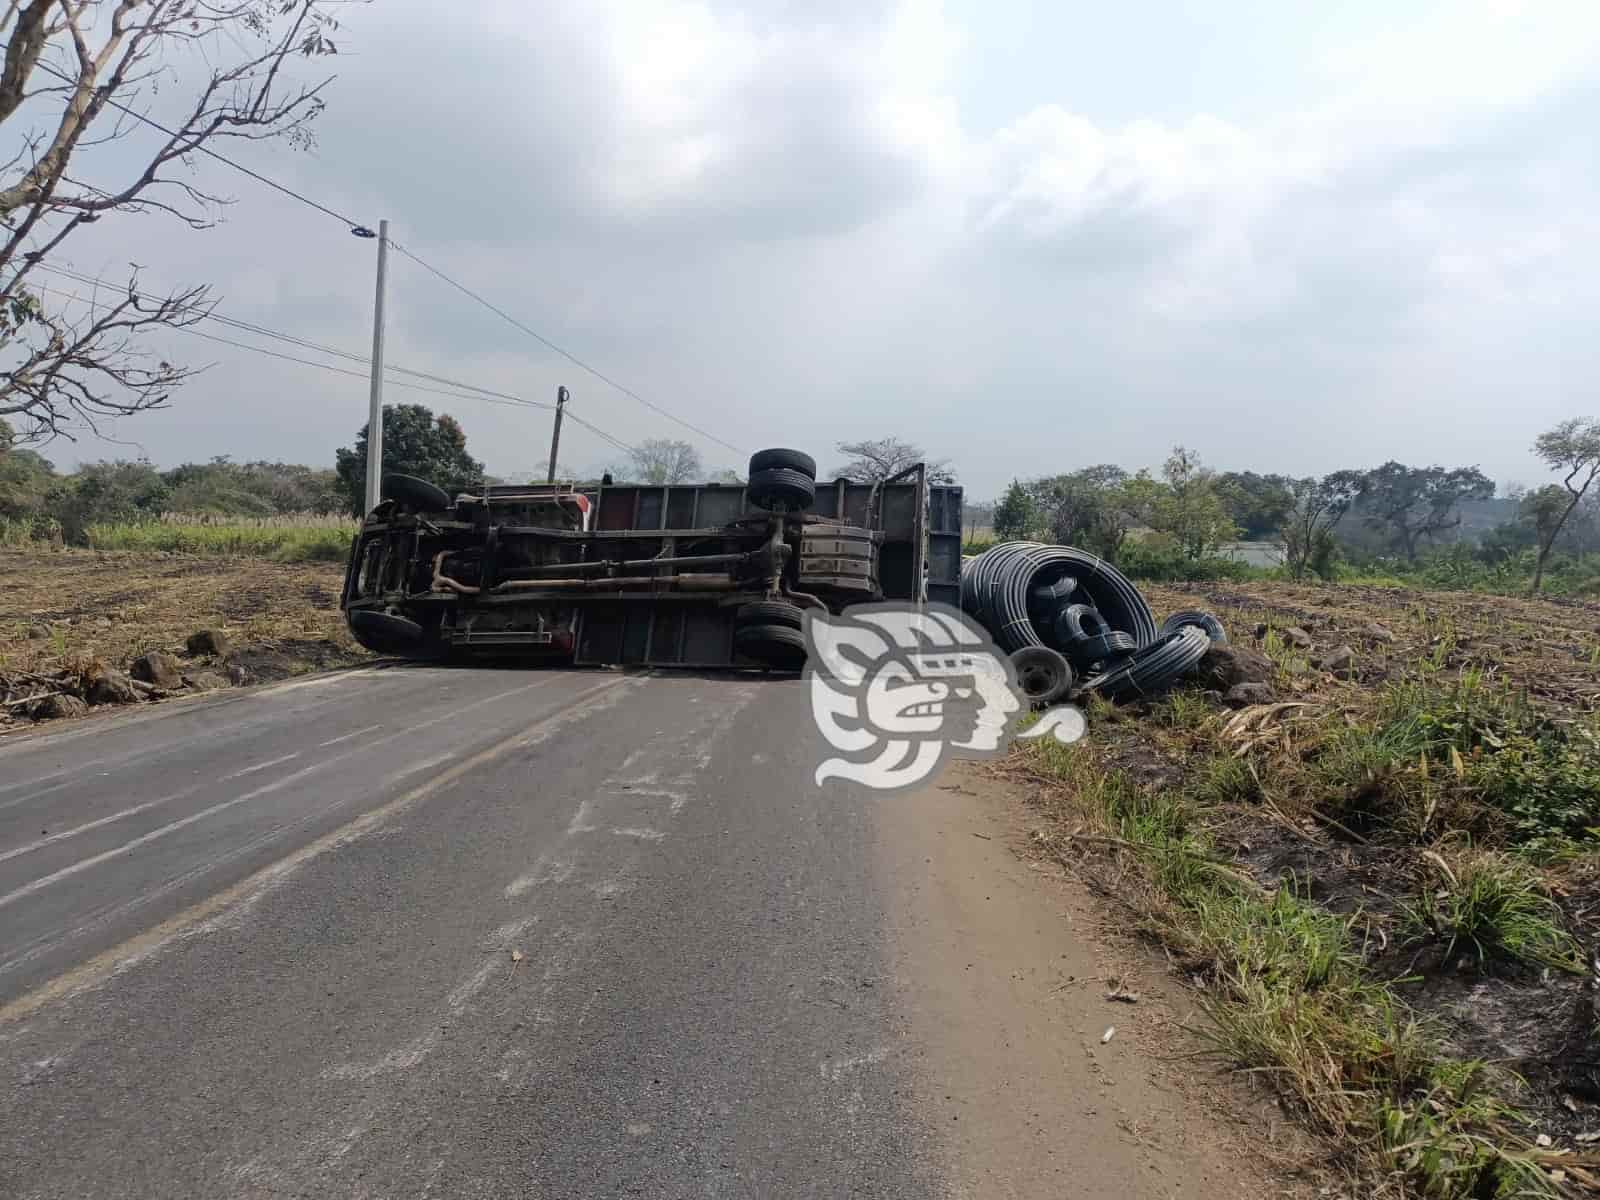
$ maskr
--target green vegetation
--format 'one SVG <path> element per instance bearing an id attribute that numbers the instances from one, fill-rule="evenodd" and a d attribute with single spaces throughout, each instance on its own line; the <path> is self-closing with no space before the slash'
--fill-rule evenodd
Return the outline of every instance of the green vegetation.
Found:
<path id="1" fill-rule="evenodd" d="M 382 461 L 383 472 L 407 474 L 425 479 L 452 493 L 484 480 L 485 466 L 467 452 L 465 433 L 458 422 L 448 414 L 435 415 L 429 408 L 417 404 L 384 405 Z M 354 449 L 341 448 L 336 451 L 336 487 L 343 501 L 344 511 L 357 518 L 365 514 L 365 482 L 368 452 L 368 425 L 361 426 Z"/>
<path id="2" fill-rule="evenodd" d="M 1434 853 L 1414 898 L 1404 908 L 1406 928 L 1413 940 L 1431 940 L 1440 945 L 1447 964 L 1466 958 L 1481 968 L 1495 961 L 1545 966 L 1582 974 L 1582 960 L 1574 939 L 1559 926 L 1560 914 L 1536 870 L 1526 862 L 1499 852 L 1467 850 L 1453 855 L 1454 863 Z"/>
<path id="3" fill-rule="evenodd" d="M 1146 705 L 1122 709 L 1090 701 L 1091 737 L 1071 746 L 1029 741 L 1014 753 L 1040 785 L 1036 799 L 1050 819 L 1034 837 L 1043 850 L 1096 876 L 1197 987 L 1207 1020 L 1199 1034 L 1219 1057 L 1273 1086 L 1351 1157 L 1364 1186 L 1441 1200 L 1570 1194 L 1596 1184 L 1600 1159 L 1581 1143 L 1537 1141 L 1563 1085 L 1510 1071 L 1512 1028 L 1539 1030 L 1530 1063 L 1568 1056 L 1571 1004 L 1588 972 L 1583 950 L 1592 939 L 1591 898 L 1600 865 L 1600 714 L 1579 709 L 1566 690 L 1583 669 L 1553 670 L 1548 653 L 1585 659 L 1564 628 L 1542 643 L 1509 602 L 1496 611 L 1421 601 L 1386 612 L 1389 640 L 1365 650 L 1388 680 L 1355 690 L 1308 669 L 1307 655 L 1282 636 L 1292 614 L 1243 609 L 1239 618 L 1267 626 L 1256 644 L 1278 667 L 1277 683 L 1291 703 L 1221 710 L 1201 692 L 1179 690 Z M 1508 624 L 1510 635 L 1537 639 L 1522 657 L 1494 657 L 1494 670 L 1474 664 L 1469 650 L 1484 633 Z M 1336 633 L 1313 623 L 1324 649 L 1366 616 L 1342 607 Z M 1467 1021 L 1460 987 L 1499 989 Z M 1477 1023 L 1486 1007 L 1509 1024 Z M 1190 589 L 1167 598 L 1192 605 Z M 1540 679 L 1533 696 L 1518 681 Z"/>
<path id="4" fill-rule="evenodd" d="M 1091 745 L 1059 746 L 1047 739 L 1022 750 L 1073 833 L 1039 835 L 1048 848 L 1063 854 L 1076 838 L 1112 847 L 1135 864 L 1142 887 L 1118 889 L 1137 909 L 1144 928 L 1184 958 L 1205 981 L 1203 1006 L 1211 1022 L 1203 1034 L 1219 1055 L 1274 1082 L 1321 1129 L 1354 1147 L 1381 1171 L 1402 1173 L 1424 1195 L 1454 1200 L 1483 1196 L 1558 1196 L 1513 1107 L 1501 1097 L 1514 1081 L 1483 1063 L 1453 1056 L 1444 1049 L 1437 1032 L 1411 1011 L 1391 985 L 1365 964 L 1365 923 L 1359 915 L 1340 917 L 1315 904 L 1292 877 L 1269 890 L 1218 857 L 1209 826 L 1214 802 L 1203 797 L 1144 787 L 1120 770 L 1106 770 Z M 1514 901 L 1492 901 L 1483 887 L 1486 904 L 1474 915 L 1463 906 L 1449 910 L 1487 938 L 1486 921 L 1528 954 L 1558 953 L 1531 913 Z M 1213 778 L 1227 780 L 1230 773 L 1215 767 Z"/>
<path id="5" fill-rule="evenodd" d="M 177 553 L 211 556 L 244 556 L 268 558 L 284 562 L 345 562 L 356 527 L 355 521 L 307 515 L 303 520 L 289 518 L 212 522 L 176 519 L 89 525 L 84 534 L 91 549 Z"/>
<path id="6" fill-rule="evenodd" d="M 1337 818 L 1360 829 L 1398 832 L 1413 840 L 1429 841 L 1449 829 L 1487 835 L 1532 857 L 1556 855 L 1573 846 L 1600 840 L 1600 718 L 1592 713 L 1557 723 L 1528 705 L 1519 694 L 1468 670 L 1448 684 L 1437 679 L 1437 668 L 1423 662 L 1421 678 L 1385 687 L 1371 716 L 1337 725 L 1309 752 L 1308 777 Z"/>

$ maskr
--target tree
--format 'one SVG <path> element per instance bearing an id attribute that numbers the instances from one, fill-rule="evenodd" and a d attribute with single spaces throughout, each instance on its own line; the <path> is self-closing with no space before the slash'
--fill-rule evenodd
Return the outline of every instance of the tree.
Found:
<path id="1" fill-rule="evenodd" d="M 1553 546 L 1567 520 L 1589 490 L 1600 470 L 1600 422 L 1591 417 L 1565 420 L 1537 438 L 1533 449 L 1552 470 L 1565 472 L 1560 490 L 1551 485 L 1537 492 L 1536 515 L 1542 516 L 1543 521 L 1536 521 L 1540 539 L 1531 590 L 1535 595 L 1541 590 L 1546 562 Z"/>
<path id="2" fill-rule="evenodd" d="M 630 474 L 635 481 L 651 484 L 675 484 L 688 482 L 699 477 L 703 469 L 699 453 L 689 442 L 663 439 L 648 439 L 641 442 L 630 451 L 632 467 Z"/>
<path id="3" fill-rule="evenodd" d="M 994 508 L 992 519 L 992 526 L 995 536 L 1001 541 L 1025 539 L 1032 535 L 1039 523 L 1038 506 L 1028 488 L 1015 478 L 1002 498 Z"/>
<path id="4" fill-rule="evenodd" d="M 852 457 L 834 472 L 834 477 L 869 483 L 885 481 L 920 462 L 927 462 L 921 447 L 894 437 L 885 438 L 836 444 L 836 452 Z M 929 483 L 954 484 L 957 478 L 947 459 L 926 463 Z"/>
<path id="5" fill-rule="evenodd" d="M 196 371 L 140 348 L 143 335 L 164 327 L 185 327 L 203 319 L 212 304 L 207 286 L 190 286 L 158 297 L 141 293 L 137 266 L 118 284 L 92 282 L 64 300 L 53 254 L 80 228 L 112 215 L 161 215 L 198 230 L 216 224 L 223 199 L 200 189 L 191 172 L 198 153 L 233 140 L 283 139 L 302 147 L 310 142 L 309 125 L 322 108 L 321 84 L 307 88 L 288 82 L 287 59 L 335 53 L 324 0 L 12 0 L 0 21 L 6 47 L 0 78 L 0 124 L 17 150 L 0 172 L 0 414 L 19 417 L 19 437 L 30 442 L 65 433 L 65 422 L 75 415 L 87 422 L 158 407 Z M 152 136 L 138 118 L 157 98 L 198 79 L 205 80 L 164 124 L 170 131 Z M 34 280 L 35 272 L 49 272 L 50 293 Z"/>
<path id="6" fill-rule="evenodd" d="M 1462 501 L 1487 499 L 1494 494 L 1495 486 L 1476 466 L 1448 470 L 1438 466 L 1415 468 L 1391 461 L 1363 475 L 1358 498 L 1365 522 L 1373 529 L 1383 531 L 1404 554 L 1408 562 L 1416 562 L 1420 541 L 1433 539 L 1462 523 L 1458 508 Z"/>
<path id="7" fill-rule="evenodd" d="M 454 418 L 445 413 L 435 417 L 431 410 L 421 404 L 384 405 L 382 470 L 386 473 L 401 473 L 425 479 L 448 491 L 457 491 L 483 480 L 484 465 L 467 454 L 465 434 Z M 355 449 L 339 448 L 336 452 L 336 471 L 339 489 L 349 512 L 359 517 L 365 513 L 365 483 L 368 449 L 368 427 L 364 424 L 357 436 Z"/>
<path id="8" fill-rule="evenodd" d="M 1218 490 L 1215 473 L 1202 465 L 1197 455 L 1177 445 L 1163 468 L 1167 491 L 1155 499 L 1150 525 L 1158 532 L 1170 533 L 1187 559 L 1196 561 L 1212 553 L 1224 542 L 1234 539 L 1239 533 Z"/>
<path id="9" fill-rule="evenodd" d="M 1029 487 L 1049 537 L 1058 544 L 1077 546 L 1115 563 L 1131 529 L 1148 523 L 1153 505 L 1163 486 L 1143 472 L 1131 477 L 1117 465 L 1101 464 L 1063 475 L 1035 480 Z"/>
<path id="10" fill-rule="evenodd" d="M 1231 520 L 1239 527 L 1241 537 L 1247 540 L 1264 540 L 1278 535 L 1295 504 L 1292 482 L 1288 477 L 1272 474 L 1264 475 L 1251 471 L 1221 473 L 1215 477 L 1215 487 Z"/>
<path id="11" fill-rule="evenodd" d="M 171 492 L 157 469 L 146 460 L 87 463 L 81 466 L 76 474 L 58 482 L 46 498 L 47 511 L 58 520 L 65 540 L 73 544 L 86 544 L 86 529 L 93 524 L 150 521 L 169 509 Z"/>
<path id="12" fill-rule="evenodd" d="M 1330 578 L 1337 547 L 1332 531 L 1348 511 L 1360 489 L 1362 475 L 1355 471 L 1339 471 L 1322 478 L 1308 477 L 1289 481 L 1291 507 L 1281 527 L 1287 564 L 1294 579 L 1302 580 L 1308 569 L 1325 579 Z"/>

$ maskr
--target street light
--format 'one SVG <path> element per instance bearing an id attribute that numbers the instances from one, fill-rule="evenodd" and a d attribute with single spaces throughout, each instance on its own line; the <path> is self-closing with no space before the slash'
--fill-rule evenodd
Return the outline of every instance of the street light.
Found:
<path id="1" fill-rule="evenodd" d="M 365 512 L 369 513 L 379 504 L 382 463 L 383 430 L 382 391 L 384 350 L 386 270 L 388 243 L 388 220 L 380 220 L 378 233 L 363 226 L 352 227 L 350 233 L 358 238 L 378 240 L 378 249 L 374 312 L 374 325 L 371 363 L 370 401 L 365 489 Z"/>

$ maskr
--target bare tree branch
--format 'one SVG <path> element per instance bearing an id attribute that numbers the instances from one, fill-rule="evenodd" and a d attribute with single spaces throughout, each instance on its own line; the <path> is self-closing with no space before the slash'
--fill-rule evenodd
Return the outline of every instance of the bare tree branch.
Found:
<path id="1" fill-rule="evenodd" d="M 201 320 L 210 305 L 205 287 L 184 288 L 161 300 L 139 293 L 136 271 L 113 305 L 34 286 L 28 276 L 78 229 L 112 215 L 157 215 L 203 230 L 217 223 L 229 201 L 191 180 L 192 158 L 218 139 L 286 139 L 298 147 L 311 144 L 310 124 L 322 109 L 322 83 L 291 83 L 286 61 L 334 53 L 327 0 L 6 0 L 0 28 L 7 41 L 0 76 L 0 121 L 34 126 L 16 131 L 21 148 L 0 171 L 0 414 L 18 416 L 25 441 L 66 435 L 73 418 L 88 422 L 160 406 L 194 372 L 151 357 L 139 348 L 143 335 Z M 142 123 L 162 130 L 161 140 L 115 183 L 100 176 L 106 168 L 92 151 L 127 137 Z M 143 101 L 166 81 L 193 79 L 197 89 L 179 117 L 157 122 Z"/>

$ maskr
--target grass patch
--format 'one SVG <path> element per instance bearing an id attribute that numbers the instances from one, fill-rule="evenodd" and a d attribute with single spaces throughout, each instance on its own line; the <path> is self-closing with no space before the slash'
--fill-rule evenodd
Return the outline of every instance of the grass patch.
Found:
<path id="1" fill-rule="evenodd" d="M 1418 677 L 1390 685 L 1380 694 L 1370 715 L 1330 728 L 1309 755 L 1312 785 L 1330 798 L 1329 807 L 1341 821 L 1363 831 L 1380 830 L 1411 842 L 1427 843 L 1454 831 L 1517 847 L 1533 857 L 1557 855 L 1579 842 L 1600 840 L 1600 719 L 1592 714 L 1557 722 L 1535 710 L 1523 695 L 1470 669 L 1448 681 L 1438 680 L 1436 670 L 1425 662 Z"/>
<path id="2" fill-rule="evenodd" d="M 1323 1130 L 1352 1147 L 1378 1173 L 1403 1176 L 1419 1195 L 1455 1200 L 1484 1196 L 1559 1196 L 1513 1108 L 1500 1097 L 1515 1084 L 1508 1075 L 1446 1053 L 1432 1029 L 1365 966 L 1361 913 L 1343 918 L 1316 905 L 1294 877 L 1265 889 L 1216 855 L 1209 823 L 1217 807 L 1252 798 L 1256 778 L 1238 758 L 1214 757 L 1191 766 L 1193 781 L 1181 792 L 1143 787 L 1122 771 L 1104 769 L 1094 745 L 1059 746 L 1046 740 L 1018 751 L 1073 832 L 1041 837 L 1061 850 L 1076 838 L 1131 859 L 1134 886 L 1117 889 L 1134 906 L 1145 929 L 1190 961 L 1188 971 L 1206 981 L 1203 1005 L 1211 1020 L 1203 1034 L 1221 1057 L 1269 1078 Z M 1439 927 L 1527 959 L 1560 956 L 1560 936 L 1539 904 L 1528 905 L 1527 874 L 1501 855 L 1474 858 L 1458 904 L 1439 902 L 1431 912 Z"/>
<path id="3" fill-rule="evenodd" d="M 281 562 L 344 562 L 348 554 L 356 523 L 328 517 L 312 521 L 279 522 L 270 519 L 224 523 L 177 522 L 169 521 L 89 525 L 85 532 L 90 548 L 101 550 L 177 553 L 218 557 L 259 557 Z"/>
<path id="4" fill-rule="evenodd" d="M 1430 855 L 1416 896 L 1404 906 L 1405 924 L 1413 941 L 1430 940 L 1440 946 L 1447 965 L 1466 959 L 1481 969 L 1498 962 L 1553 968 L 1580 974 L 1585 970 L 1577 944 L 1560 925 L 1560 912 L 1535 869 L 1526 862 L 1499 852 L 1468 849 L 1449 854 Z"/>

